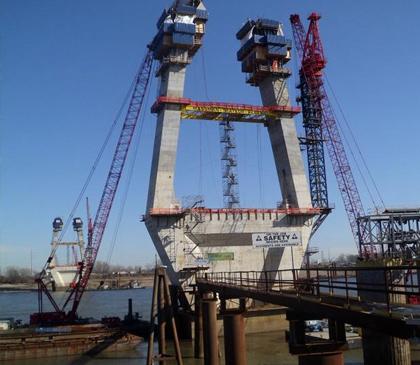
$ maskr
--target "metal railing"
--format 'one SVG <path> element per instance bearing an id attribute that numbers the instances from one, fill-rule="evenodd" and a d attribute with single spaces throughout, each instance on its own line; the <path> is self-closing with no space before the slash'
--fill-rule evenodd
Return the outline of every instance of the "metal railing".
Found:
<path id="1" fill-rule="evenodd" d="M 418 278 L 420 267 L 404 266 L 396 266 L 392 267 L 363 267 L 296 269 L 269 271 L 247 271 L 227 272 L 197 273 L 197 283 L 219 284 L 273 294 L 278 293 L 289 294 L 298 296 L 335 297 L 343 299 L 348 306 L 356 301 L 367 303 L 372 302 L 386 304 L 386 309 L 390 314 L 393 304 L 400 306 L 410 301 L 405 299 L 415 298 L 420 295 Z"/>

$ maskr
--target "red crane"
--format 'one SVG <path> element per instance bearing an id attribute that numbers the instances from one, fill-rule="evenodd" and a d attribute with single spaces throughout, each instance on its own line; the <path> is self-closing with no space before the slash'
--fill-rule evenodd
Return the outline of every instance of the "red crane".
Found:
<path id="1" fill-rule="evenodd" d="M 290 17 L 296 49 L 301 62 L 301 66 L 300 71 L 302 80 L 307 83 L 307 88 L 310 94 L 310 99 L 321 107 L 322 117 L 321 127 L 323 131 L 325 145 L 326 145 L 333 169 L 344 204 L 354 238 L 359 248 L 359 235 L 358 231 L 357 218 L 364 215 L 364 211 L 362 203 L 348 159 L 345 150 L 344 146 L 323 81 L 323 75 L 322 71 L 326 65 L 326 60 L 323 49 L 318 26 L 318 21 L 321 17 L 317 13 L 313 13 L 307 18 L 310 21 L 307 33 L 305 31 L 298 14 L 294 14 Z M 359 252 L 363 257 L 367 252 Z"/>
<path id="2" fill-rule="evenodd" d="M 78 278 L 64 304 L 61 309 L 52 297 L 42 279 L 38 279 L 39 297 L 39 313 L 35 313 L 31 315 L 31 323 L 73 322 L 77 317 L 77 310 L 80 302 L 89 280 L 102 240 L 112 206 L 117 190 L 134 132 L 139 118 L 150 77 L 153 61 L 152 52 L 148 50 L 137 75 L 127 112 L 114 154 L 105 185 L 96 214 L 93 226 L 89 223 L 88 241 L 80 267 Z M 42 312 L 42 293 L 46 294 L 56 312 Z M 72 302 L 71 308 L 66 314 L 66 306 Z"/>

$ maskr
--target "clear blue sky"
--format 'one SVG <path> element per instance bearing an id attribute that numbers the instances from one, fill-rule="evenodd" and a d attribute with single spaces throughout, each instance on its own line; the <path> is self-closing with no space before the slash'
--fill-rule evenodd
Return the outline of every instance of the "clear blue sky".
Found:
<path id="1" fill-rule="evenodd" d="M 9 265 L 28 266 L 30 248 L 33 252 L 34 266 L 39 267 L 45 260 L 49 251 L 52 219 L 56 216 L 66 216 L 74 202 L 98 150 L 131 82 L 145 51 L 145 47 L 156 31 L 155 23 L 161 12 L 172 1 L 50 0 L 3 0 L 0 5 L 1 57 L 0 268 Z M 401 2 L 377 0 L 365 1 L 313 1 L 306 0 L 210 1 L 206 4 L 210 13 L 204 49 L 198 53 L 188 70 L 186 96 L 205 101 L 204 69 L 207 77 L 208 95 L 212 100 L 261 103 L 257 90 L 245 84 L 236 55 L 238 43 L 233 35 L 248 17 L 269 17 L 283 21 L 287 35 L 292 38 L 288 18 L 291 13 L 299 13 L 303 18 L 315 9 L 322 14 L 321 32 L 328 61 L 328 76 L 388 206 L 420 206 L 418 155 L 420 129 L 418 116 L 420 71 L 419 26 L 420 3 L 415 0 Z M 154 80 L 146 109 L 137 160 L 122 224 L 112 262 L 124 264 L 142 264 L 153 260 L 155 252 L 140 216 L 144 214 L 156 117 L 148 112 L 157 92 Z M 220 164 L 217 123 L 185 121 L 182 128 L 176 181 L 178 197 L 203 192 L 208 206 L 221 206 Z M 262 152 L 257 152 L 257 126 L 240 126 L 237 130 L 241 206 L 273 206 L 280 198 L 271 151 L 265 130 L 261 128 Z M 329 173 L 330 199 L 337 207 L 313 240 L 313 244 L 334 255 L 355 249 L 334 177 Z M 93 210 L 97 205 L 114 146 L 107 151 L 88 192 Z M 107 258 L 116 215 L 121 199 L 119 194 L 99 258 Z M 258 161 L 262 162 L 263 197 L 259 195 Z M 372 205 L 361 183 L 360 187 L 366 209 Z M 295 82 L 292 78 L 289 85 L 293 96 Z M 77 213 L 85 218 L 84 205 Z M 127 185 L 124 178 L 120 191 Z"/>

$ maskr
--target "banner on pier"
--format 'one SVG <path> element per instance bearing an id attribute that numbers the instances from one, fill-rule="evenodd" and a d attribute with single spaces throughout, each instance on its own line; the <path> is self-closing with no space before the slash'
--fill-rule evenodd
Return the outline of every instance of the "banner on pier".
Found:
<path id="1" fill-rule="evenodd" d="M 212 262 L 213 261 L 230 261 L 234 260 L 234 253 L 232 252 L 215 252 L 211 253 L 207 253 L 207 257 L 208 261 Z"/>
<path id="2" fill-rule="evenodd" d="M 254 248 L 260 248 L 265 247 L 269 248 L 274 247 L 282 247 L 297 246 L 302 243 L 301 236 L 300 232 L 295 232 L 281 232 L 259 233 L 252 233 L 252 244 Z"/>

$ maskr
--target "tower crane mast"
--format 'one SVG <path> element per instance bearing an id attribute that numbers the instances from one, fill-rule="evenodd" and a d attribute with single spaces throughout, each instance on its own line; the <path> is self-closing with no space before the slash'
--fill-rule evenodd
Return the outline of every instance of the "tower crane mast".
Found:
<path id="1" fill-rule="evenodd" d="M 307 33 L 305 33 L 304 28 L 301 22 L 299 15 L 295 14 L 291 15 L 290 19 L 293 31 L 294 40 L 301 63 L 300 73 L 301 77 L 301 82 L 306 83 L 306 89 L 310 96 L 311 107 L 315 109 L 320 108 L 321 114 L 321 127 L 327 149 L 349 221 L 352 233 L 360 251 L 359 242 L 359 237 L 357 221 L 358 217 L 364 216 L 364 210 L 360 196 L 346 153 L 336 120 L 327 94 L 324 86 L 322 70 L 326 67 L 326 60 L 323 49 L 319 31 L 318 22 L 320 15 L 316 13 L 312 13 L 307 19 L 310 21 Z M 360 255 L 364 255 L 364 252 L 359 252 Z"/>
<path id="2" fill-rule="evenodd" d="M 61 310 L 50 294 L 45 284 L 43 285 L 42 278 L 38 282 L 38 286 L 43 291 L 39 293 L 38 297 L 42 304 L 42 292 L 44 292 L 50 301 L 56 312 L 48 313 L 42 313 L 42 305 L 39 305 L 39 313 L 36 313 L 31 316 L 31 323 L 43 322 L 50 322 L 56 319 L 62 321 L 74 321 L 77 317 L 77 310 L 88 283 L 102 240 L 112 206 L 117 190 L 130 146 L 140 114 L 150 77 L 153 61 L 152 52 L 148 50 L 139 70 L 137 74 L 127 113 L 122 127 L 109 171 L 94 221 L 93 226 L 89 226 L 88 243 L 85 249 L 78 277 Z M 72 303 L 71 308 L 66 315 L 65 309 L 69 303 Z"/>

